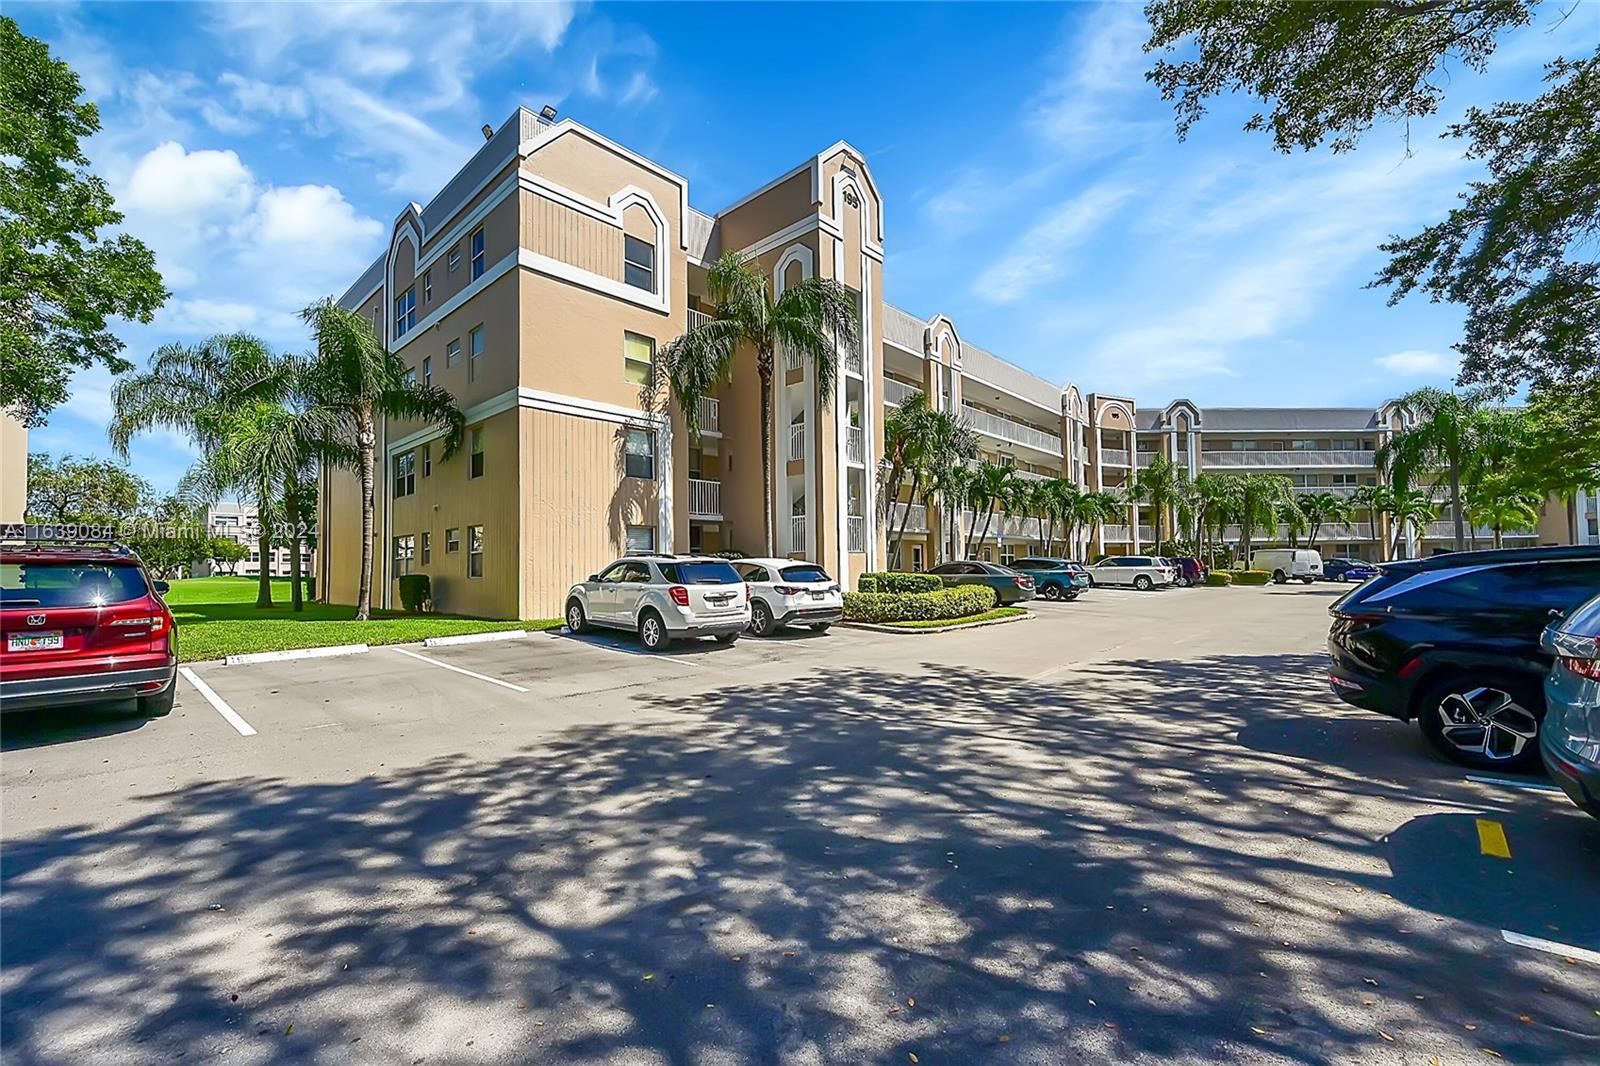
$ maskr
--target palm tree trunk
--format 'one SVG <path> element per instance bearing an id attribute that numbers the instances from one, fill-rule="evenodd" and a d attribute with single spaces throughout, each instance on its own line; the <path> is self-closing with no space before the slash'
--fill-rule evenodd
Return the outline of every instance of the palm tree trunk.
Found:
<path id="1" fill-rule="evenodd" d="M 773 436 L 772 417 L 773 359 L 772 352 L 767 349 L 757 352 L 757 366 L 760 391 L 761 442 L 763 521 L 765 552 L 770 557 L 775 554 L 775 533 L 774 522 L 772 456 Z"/>
<path id="2" fill-rule="evenodd" d="M 916 500 L 921 487 L 920 472 L 913 472 L 910 499 L 904 507 L 896 541 L 896 553 L 895 566 L 904 566 L 904 540 L 909 517 L 909 508 Z M 927 508 L 927 503 L 924 499 L 925 515 Z M 891 497 L 891 514 L 894 501 Z"/>
<path id="3" fill-rule="evenodd" d="M 1465 544 L 1463 513 L 1461 503 L 1461 493 L 1459 461 L 1453 456 L 1450 463 L 1449 471 L 1454 529 L 1454 546 L 1457 551 L 1464 550 Z"/>
<path id="4" fill-rule="evenodd" d="M 258 594 L 256 604 L 257 608 L 273 608 L 271 585 L 271 572 L 272 540 L 270 522 L 261 520 L 266 518 L 271 498 L 270 486 L 264 484 L 257 487 L 257 496 L 260 502 L 258 513 L 258 521 L 260 532 L 258 545 L 259 549 L 260 563 L 258 570 Z"/>
<path id="5" fill-rule="evenodd" d="M 1503 548 L 1503 527 L 1497 522 L 1493 528 L 1493 547 L 1497 549 Z"/>
<path id="6" fill-rule="evenodd" d="M 371 611 L 373 573 L 373 540 L 375 533 L 374 474 L 376 436 L 370 408 L 363 408 L 358 417 L 358 437 L 360 448 L 359 471 L 362 502 L 362 536 L 356 619 L 361 620 L 369 619 Z"/>
<path id="7" fill-rule="evenodd" d="M 287 481 L 287 487 L 285 505 L 285 515 L 288 523 L 291 578 L 291 600 L 292 610 L 297 613 L 304 611 L 301 558 L 300 551 L 301 538 L 298 493 L 299 489 L 298 478 L 291 477 Z"/>
<path id="8" fill-rule="evenodd" d="M 981 545 L 981 542 L 987 537 L 996 507 L 996 503 L 992 500 L 986 512 L 982 530 L 977 539 L 977 543 Z M 976 520 L 976 514 L 974 514 L 974 523 Z"/>

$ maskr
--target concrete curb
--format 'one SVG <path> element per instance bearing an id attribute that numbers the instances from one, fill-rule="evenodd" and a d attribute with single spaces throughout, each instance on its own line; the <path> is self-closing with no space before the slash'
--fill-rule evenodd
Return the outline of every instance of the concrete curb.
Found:
<path id="1" fill-rule="evenodd" d="M 524 638 L 530 634 L 528 630 L 507 630 L 481 633 L 426 638 L 423 642 L 423 647 L 435 647 L 468 644 Z"/>
<path id="2" fill-rule="evenodd" d="M 887 625 L 855 622 L 842 622 L 837 624 L 848 628 L 902 635 L 921 635 L 942 633 L 1024 621 L 1035 617 L 1030 613 L 1000 618 L 972 622 L 960 622 L 949 625 L 930 627 L 899 627 Z"/>
<path id="3" fill-rule="evenodd" d="M 356 644 L 318 647 L 267 652 L 251 653 L 226 656 L 223 660 L 224 665 L 230 666 L 283 661 L 307 658 L 316 658 L 366 653 L 370 650 L 367 644 Z"/>

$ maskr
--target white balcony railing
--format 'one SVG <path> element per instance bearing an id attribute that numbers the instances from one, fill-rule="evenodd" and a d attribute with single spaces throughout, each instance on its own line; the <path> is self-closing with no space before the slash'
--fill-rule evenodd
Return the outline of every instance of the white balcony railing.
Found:
<path id="1" fill-rule="evenodd" d="M 699 400 L 698 409 L 701 431 L 708 433 L 720 433 L 720 405 L 717 399 L 704 397 Z"/>
<path id="2" fill-rule="evenodd" d="M 1249 467 L 1264 467 L 1268 468 L 1346 466 L 1371 468 L 1374 464 L 1374 451 L 1358 450 L 1318 451 L 1314 450 L 1231 450 L 1227 451 L 1202 451 L 1201 456 L 1201 468 L 1226 467 L 1232 468 Z"/>
<path id="3" fill-rule="evenodd" d="M 689 505 L 691 518 L 705 518 L 720 519 L 722 515 L 720 504 L 720 481 L 690 478 L 688 483 L 689 487 Z"/>
<path id="4" fill-rule="evenodd" d="M 912 395 L 922 392 L 918 388 L 899 381 L 895 379 L 885 378 L 883 382 L 884 399 L 886 403 L 898 406 Z"/>
<path id="5" fill-rule="evenodd" d="M 847 518 L 847 539 L 848 551 L 858 553 L 866 551 L 866 525 L 864 516 L 850 514 Z"/>
<path id="6" fill-rule="evenodd" d="M 1323 523 L 1318 530 L 1318 543 L 1346 540 L 1373 540 L 1372 524 L 1368 522 L 1357 523 Z M 1287 542 L 1288 530 L 1287 525 L 1279 524 L 1273 529 L 1257 528 L 1252 535 L 1252 541 L 1259 545 L 1275 541 Z M 1222 539 L 1229 541 L 1239 541 L 1243 535 L 1239 525 L 1229 525 L 1222 530 Z M 1308 531 L 1300 536 L 1302 544 L 1308 539 Z"/>
<path id="7" fill-rule="evenodd" d="M 847 461 L 862 465 L 865 461 L 864 432 L 860 426 L 846 426 L 846 453 Z"/>
<path id="8" fill-rule="evenodd" d="M 1110 542 L 1126 542 L 1131 541 L 1131 527 L 1123 524 L 1106 524 L 1101 527 L 1104 540 Z"/>
<path id="9" fill-rule="evenodd" d="M 1017 516 L 998 511 L 988 521 L 988 528 L 985 532 L 986 513 L 977 513 L 975 525 L 972 511 L 964 510 L 961 516 L 962 531 L 970 531 L 970 537 L 992 540 L 1002 536 L 1011 539 L 1033 539 L 1039 536 L 1038 520 L 1030 516 Z"/>
<path id="10" fill-rule="evenodd" d="M 1129 466 L 1129 451 L 1122 449 L 1102 448 L 1099 453 L 1099 458 L 1102 465 Z"/>
<path id="11" fill-rule="evenodd" d="M 797 371 L 802 369 L 804 365 L 803 359 L 801 355 L 798 351 L 785 348 L 783 364 L 785 371 Z"/>
<path id="12" fill-rule="evenodd" d="M 1141 543 L 1148 543 L 1154 541 L 1155 537 L 1154 525 L 1144 525 L 1142 524 L 1138 526 L 1138 537 Z"/>
<path id="13" fill-rule="evenodd" d="M 1422 534 L 1427 539 L 1453 540 L 1455 535 L 1453 519 L 1446 519 L 1427 523 Z M 1463 523 L 1463 537 L 1475 536 L 1479 542 L 1492 541 L 1493 535 L 1493 527 L 1485 526 L 1472 527 L 1469 523 Z M 1538 537 L 1536 530 L 1508 530 L 1503 531 L 1502 536 L 1507 538 L 1516 537 Z"/>
<path id="14" fill-rule="evenodd" d="M 1141 451 L 1136 453 L 1135 459 L 1137 467 L 1149 467 L 1159 453 L 1154 451 Z"/>
<path id="15" fill-rule="evenodd" d="M 806 436 L 804 423 L 791 424 L 789 429 L 787 457 L 789 461 L 801 461 L 804 457 Z"/>
<path id="16" fill-rule="evenodd" d="M 1061 455 L 1062 443 L 1060 437 L 968 405 L 963 404 L 960 412 L 968 424 L 976 431 L 1056 455 Z"/>
<path id="17" fill-rule="evenodd" d="M 691 330 L 712 320 L 712 316 L 706 313 L 693 309 L 689 309 L 687 313 L 687 324 Z"/>
<path id="18" fill-rule="evenodd" d="M 790 522 L 790 550 L 795 552 L 806 551 L 806 515 L 792 515 Z"/>
<path id="19" fill-rule="evenodd" d="M 928 532 L 926 507 L 922 504 L 907 504 L 896 502 L 891 505 L 888 521 L 888 527 L 891 532 L 896 534 L 900 531 L 902 521 L 906 532 Z"/>
<path id="20" fill-rule="evenodd" d="M 843 364 L 846 372 L 861 377 L 863 372 L 863 359 L 860 347 L 848 349 L 844 352 Z"/>

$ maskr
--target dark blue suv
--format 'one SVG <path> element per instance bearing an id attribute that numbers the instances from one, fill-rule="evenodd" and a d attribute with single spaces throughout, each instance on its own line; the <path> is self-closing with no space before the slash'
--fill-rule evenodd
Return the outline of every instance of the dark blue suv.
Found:
<path id="1" fill-rule="evenodd" d="M 1336 557 L 1323 560 L 1322 576 L 1324 580 L 1359 583 L 1379 574 L 1377 565 L 1358 559 Z"/>
<path id="2" fill-rule="evenodd" d="M 1010 565 L 1015 569 L 1027 573 L 1034 578 L 1040 596 L 1048 600 L 1069 601 L 1076 599 L 1079 594 L 1091 584 L 1090 576 L 1085 568 L 1073 561 L 1046 557 L 1030 557 L 1016 560 Z"/>

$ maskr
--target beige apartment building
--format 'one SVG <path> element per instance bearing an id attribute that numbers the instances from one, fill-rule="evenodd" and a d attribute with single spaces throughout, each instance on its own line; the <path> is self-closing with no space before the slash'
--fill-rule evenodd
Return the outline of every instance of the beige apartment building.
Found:
<path id="1" fill-rule="evenodd" d="M 24 521 L 28 491 L 27 468 L 27 428 L 8 412 L 0 409 L 0 523 L 15 523 Z"/>
<path id="2" fill-rule="evenodd" d="M 752 258 L 778 289 L 810 276 L 834 277 L 858 296 L 861 342 L 842 355 L 834 394 L 821 397 L 808 367 L 780 360 L 773 398 L 773 505 L 778 553 L 815 559 L 853 587 L 859 573 L 886 566 L 886 529 L 906 529 L 904 566 L 920 566 L 953 554 L 1003 560 L 1042 548 L 1034 519 L 1000 515 L 981 542 L 969 544 L 970 521 L 950 522 L 920 505 L 877 499 L 885 411 L 916 390 L 964 418 L 983 440 L 984 457 L 1029 477 L 1066 477 L 1089 489 L 1123 489 L 1154 454 L 1165 454 L 1191 471 L 1264 469 L 1286 474 L 1307 491 L 1348 489 L 1376 477 L 1371 456 L 1404 415 L 1392 409 L 1203 409 L 1180 399 L 1159 408 L 1137 406 L 1133 398 L 1053 384 L 973 344 L 943 315 L 921 318 L 883 302 L 884 206 L 864 154 L 840 141 L 714 215 L 695 209 L 686 178 L 573 121 L 519 108 L 426 205 L 408 204 L 395 219 L 388 247 L 339 301 L 365 315 L 417 378 L 449 389 L 468 417 L 467 443 L 448 461 L 434 430 L 398 421 L 380 427 L 374 587 L 378 605 L 397 604 L 396 577 L 411 571 L 429 574 L 437 610 L 501 617 L 558 617 L 568 587 L 626 551 L 763 551 L 758 380 L 751 352 L 741 352 L 729 379 L 700 411 L 701 436 L 693 440 L 663 387 L 652 386 L 654 353 L 708 312 L 705 270 L 719 254 L 734 249 Z M 360 552 L 359 494 L 352 474 L 332 470 L 320 483 L 318 595 L 332 602 L 354 602 Z M 1132 553 L 1153 548 L 1153 514 L 1131 505 L 1125 522 L 1096 527 L 1073 548 L 1082 554 Z M 1361 516 L 1352 526 L 1324 532 L 1323 542 L 1340 553 L 1376 557 L 1383 524 Z M 1592 511 L 1562 514 L 1518 544 L 1572 539 Z M 1432 525 L 1409 538 L 1414 552 L 1452 535 Z"/>

